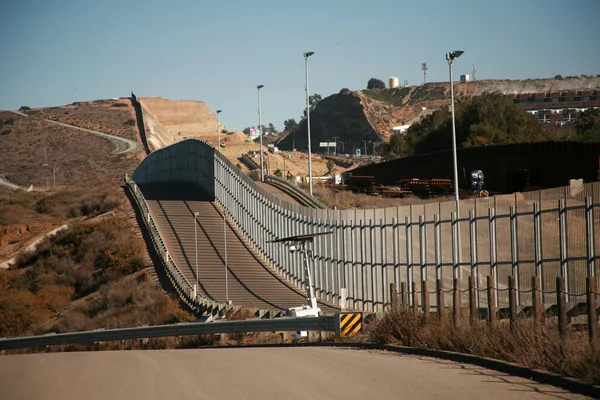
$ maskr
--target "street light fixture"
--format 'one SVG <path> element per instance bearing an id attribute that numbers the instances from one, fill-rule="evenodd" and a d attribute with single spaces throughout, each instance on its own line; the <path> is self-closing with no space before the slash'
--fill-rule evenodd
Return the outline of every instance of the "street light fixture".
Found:
<path id="1" fill-rule="evenodd" d="M 459 187 L 458 182 L 457 155 L 456 130 L 455 125 L 454 98 L 453 88 L 452 65 L 453 61 L 464 53 L 464 51 L 456 50 L 446 54 L 446 60 L 448 61 L 451 98 L 451 107 L 452 129 L 453 158 L 454 180 L 454 189 L 456 209 L 456 216 L 457 220 L 460 219 Z M 457 248 L 458 261 L 459 265 L 461 261 L 460 225 L 457 221 Z M 459 279 L 461 274 L 460 272 L 460 264 L 458 268 L 458 277 Z"/>
<path id="2" fill-rule="evenodd" d="M 311 150 L 311 144 L 310 121 L 310 114 L 309 95 L 308 72 L 308 58 L 314 54 L 314 52 L 304 52 L 305 64 L 305 83 L 306 99 L 307 121 L 308 147 L 308 161 L 309 183 L 309 192 L 311 196 L 313 195 L 312 178 L 312 173 Z"/>
<path id="3" fill-rule="evenodd" d="M 218 142 L 217 147 L 220 152 L 220 146 L 221 148 L 220 142 L 220 138 L 219 119 L 219 115 L 222 111 L 223 110 L 218 110 L 216 111 L 217 121 L 217 128 Z"/>
<path id="4" fill-rule="evenodd" d="M 264 172 L 263 151 L 263 135 L 261 121 L 261 117 L 260 96 L 260 89 L 264 87 L 264 85 L 259 85 L 257 86 L 258 96 L 258 128 L 260 132 L 260 153 L 261 175 L 261 182 L 264 182 Z"/>

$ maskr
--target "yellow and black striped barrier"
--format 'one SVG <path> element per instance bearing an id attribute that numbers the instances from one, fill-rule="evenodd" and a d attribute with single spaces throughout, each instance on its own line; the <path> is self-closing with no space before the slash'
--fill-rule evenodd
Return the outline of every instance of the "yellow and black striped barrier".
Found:
<path id="1" fill-rule="evenodd" d="M 363 314 L 360 312 L 343 312 L 338 314 L 339 318 L 339 330 L 340 336 L 345 337 L 353 336 L 355 334 L 361 331 L 363 326 Z"/>

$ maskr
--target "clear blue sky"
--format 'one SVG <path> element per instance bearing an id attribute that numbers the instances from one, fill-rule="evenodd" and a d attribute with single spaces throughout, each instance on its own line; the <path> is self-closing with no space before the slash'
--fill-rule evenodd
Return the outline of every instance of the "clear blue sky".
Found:
<path id="1" fill-rule="evenodd" d="M 470 72 L 473 64 L 477 65 L 477 78 L 520 79 L 600 73 L 600 0 L 577 0 L 569 2 L 553 0 L 454 1 L 348 0 L 333 1 L 241 0 L 154 1 L 4 0 L 0 2 L 0 109 L 17 109 L 22 105 L 37 107 L 65 105 L 72 102 L 126 96 L 133 90 L 136 95 L 205 101 L 212 111 L 222 108 L 221 120 L 231 130 L 257 124 L 257 83 L 266 85 L 261 91 L 262 123 L 272 122 L 281 130 L 285 119 L 292 117 L 298 120 L 304 106 L 304 51 L 315 51 L 309 62 L 310 92 L 327 96 L 345 87 L 353 90 L 364 89 L 369 78 L 376 77 L 386 81 L 392 74 L 413 85 L 422 83 L 421 62 L 428 62 L 428 81 L 445 81 L 448 69 L 444 54 L 449 50 L 460 49 L 467 51 L 454 65 L 455 76 Z"/>

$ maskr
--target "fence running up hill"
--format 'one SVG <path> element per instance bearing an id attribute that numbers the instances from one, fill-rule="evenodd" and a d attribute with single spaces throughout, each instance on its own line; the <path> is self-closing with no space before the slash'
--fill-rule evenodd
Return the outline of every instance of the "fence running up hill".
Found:
<path id="1" fill-rule="evenodd" d="M 600 182 L 483 199 L 464 200 L 460 202 L 460 216 L 456 215 L 456 205 L 453 201 L 421 205 L 365 210 L 325 210 L 311 209 L 284 202 L 261 188 L 207 143 L 192 138 L 151 153 L 137 168 L 132 178 L 137 183 L 168 181 L 190 181 L 201 185 L 227 212 L 256 252 L 280 274 L 300 287 L 305 279 L 299 254 L 289 252 L 286 245 L 269 242 L 274 239 L 301 234 L 327 232 L 332 234 L 316 238 L 313 245 L 314 261 L 313 277 L 317 295 L 328 301 L 342 303 L 346 300 L 349 307 L 366 311 L 381 311 L 392 302 L 388 283 L 395 283 L 397 287 L 403 282 L 444 280 L 448 286 L 457 277 L 462 287 L 467 288 L 467 276 L 475 276 L 475 286 L 483 288 L 488 276 L 493 276 L 499 290 L 508 286 L 508 276 L 515 276 L 518 290 L 530 290 L 530 276 L 540 277 L 542 291 L 552 289 L 556 277 L 565 277 L 567 292 L 584 293 L 586 276 L 596 276 L 600 236 L 594 233 L 600 228 Z M 508 302 L 508 298 L 498 297 L 499 307 Z M 530 300 L 519 295 L 517 301 L 523 304 Z M 341 298 L 342 288 L 347 289 L 347 299 Z"/>

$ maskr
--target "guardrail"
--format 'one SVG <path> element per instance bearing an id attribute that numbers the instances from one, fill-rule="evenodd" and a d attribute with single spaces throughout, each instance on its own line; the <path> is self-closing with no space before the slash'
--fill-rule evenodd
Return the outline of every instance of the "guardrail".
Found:
<path id="1" fill-rule="evenodd" d="M 268 320 L 219 321 L 204 323 L 184 323 L 172 325 L 166 325 L 147 327 L 140 327 L 57 334 L 49 334 L 41 336 L 10 338 L 0 339 L 0 350 L 4 350 L 59 345 L 90 343 L 117 340 L 130 340 L 155 337 L 163 337 L 208 334 L 289 331 L 312 331 L 339 332 L 339 316 L 329 316 L 294 318 L 280 318 Z"/>

